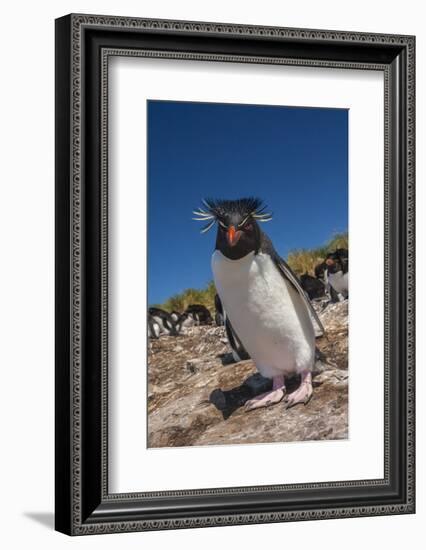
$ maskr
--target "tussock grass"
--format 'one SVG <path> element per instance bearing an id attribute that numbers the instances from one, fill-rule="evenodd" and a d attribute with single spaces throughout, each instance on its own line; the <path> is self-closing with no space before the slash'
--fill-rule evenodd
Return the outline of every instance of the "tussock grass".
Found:
<path id="1" fill-rule="evenodd" d="M 170 312 L 174 310 L 180 312 L 185 311 L 188 306 L 192 304 L 199 304 L 203 305 L 209 309 L 211 313 L 214 313 L 214 298 L 216 291 L 213 281 L 210 281 L 204 289 L 197 289 L 191 288 L 187 289 L 181 293 L 172 296 L 162 304 L 155 306 Z"/>
<path id="2" fill-rule="evenodd" d="M 314 274 L 314 267 L 323 261 L 328 253 L 333 251 L 338 248 L 349 248 L 348 232 L 336 234 L 325 245 L 312 249 L 306 249 L 294 250 L 290 252 L 287 258 L 287 262 L 296 274 L 300 276 L 305 273 Z M 180 312 L 185 311 L 188 306 L 192 304 L 201 304 L 208 308 L 213 315 L 214 313 L 214 298 L 216 291 L 213 281 L 210 281 L 205 288 L 198 289 L 192 288 L 187 289 L 181 293 L 172 296 L 162 304 L 151 304 L 155 307 L 158 307 L 170 312 L 174 310 Z"/>

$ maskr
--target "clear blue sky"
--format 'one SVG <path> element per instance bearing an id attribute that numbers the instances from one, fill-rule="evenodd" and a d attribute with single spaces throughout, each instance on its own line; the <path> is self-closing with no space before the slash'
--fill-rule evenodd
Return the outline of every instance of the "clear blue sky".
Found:
<path id="1" fill-rule="evenodd" d="M 314 247 L 325 243 L 334 233 L 347 230 L 348 224 L 348 111 L 343 109 L 333 109 L 159 101 L 148 101 L 148 300 L 150 304 L 162 302 L 172 295 L 191 287 L 200 288 L 211 280 L 210 258 L 214 248 L 216 227 L 202 236 L 199 231 L 204 224 L 192 220 L 192 210 L 201 205 L 201 199 L 207 197 L 231 199 L 254 195 L 263 199 L 273 212 L 273 221 L 261 225 L 271 238 L 277 251 L 284 257 L 293 249 Z"/>

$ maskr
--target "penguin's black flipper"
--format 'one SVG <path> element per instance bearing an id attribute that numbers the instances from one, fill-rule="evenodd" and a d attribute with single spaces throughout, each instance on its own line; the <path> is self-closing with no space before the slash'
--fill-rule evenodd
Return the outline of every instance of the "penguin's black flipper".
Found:
<path id="1" fill-rule="evenodd" d="M 330 295 L 331 301 L 332 303 L 336 303 L 339 302 L 339 295 L 338 293 L 330 283 Z"/>
<path id="2" fill-rule="evenodd" d="M 278 254 L 275 250 L 269 237 L 263 233 L 262 235 L 261 248 L 262 252 L 268 253 L 271 257 L 282 276 L 289 281 L 290 281 L 302 298 L 307 306 L 308 310 L 311 314 L 323 335 L 325 334 L 325 330 L 310 300 L 306 295 L 297 277 L 293 272 L 290 267 Z"/>
<path id="3" fill-rule="evenodd" d="M 273 258 L 274 262 L 283 276 L 292 283 L 294 287 L 298 292 L 303 299 L 323 336 L 325 334 L 325 330 L 310 300 L 306 295 L 296 275 L 292 271 L 286 262 L 280 257 Z"/>
<path id="4" fill-rule="evenodd" d="M 232 326 L 229 319 L 224 310 L 225 320 L 225 328 L 228 340 L 233 351 L 233 356 L 236 361 L 241 361 L 245 360 L 250 359 L 250 357 Z"/>

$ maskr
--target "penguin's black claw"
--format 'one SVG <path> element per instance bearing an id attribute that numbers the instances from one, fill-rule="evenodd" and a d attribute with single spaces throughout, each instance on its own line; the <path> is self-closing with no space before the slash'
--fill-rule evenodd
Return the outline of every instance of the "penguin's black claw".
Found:
<path id="1" fill-rule="evenodd" d="M 312 393 L 305 399 L 304 404 L 305 406 L 309 403 L 312 398 L 313 393 L 312 395 Z"/>

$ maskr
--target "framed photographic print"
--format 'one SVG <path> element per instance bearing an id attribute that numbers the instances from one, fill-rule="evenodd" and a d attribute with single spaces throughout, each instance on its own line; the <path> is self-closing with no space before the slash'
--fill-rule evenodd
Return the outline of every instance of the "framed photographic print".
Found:
<path id="1" fill-rule="evenodd" d="M 56 20 L 56 530 L 75 535 L 410 513 L 415 511 L 414 448 L 414 266 L 415 38 L 405 36 L 72 14 Z"/>

